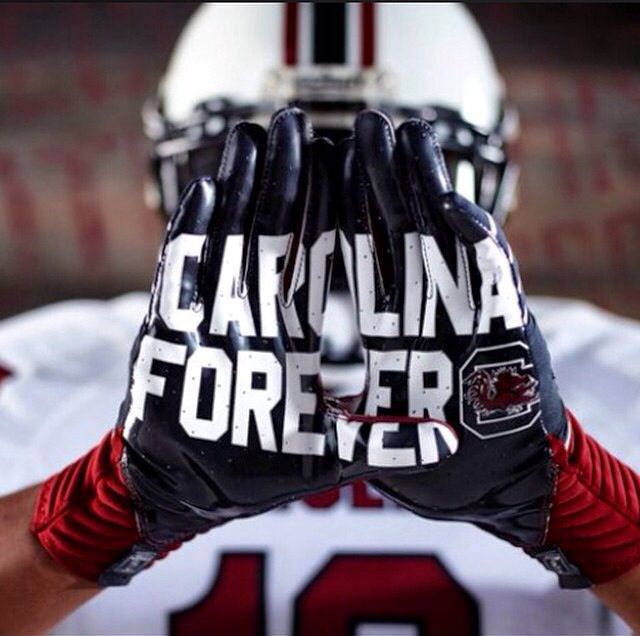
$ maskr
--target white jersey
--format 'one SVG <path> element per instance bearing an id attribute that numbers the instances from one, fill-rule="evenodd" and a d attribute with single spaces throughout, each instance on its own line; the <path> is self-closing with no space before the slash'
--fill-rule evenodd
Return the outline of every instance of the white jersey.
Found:
<path id="1" fill-rule="evenodd" d="M 128 587 L 108 589 L 57 626 L 56 634 L 218 634 L 238 636 L 351 635 L 418 636 L 417 618 L 427 620 L 432 634 L 582 634 L 629 633 L 623 624 L 609 614 L 588 591 L 559 591 L 555 576 L 515 548 L 467 524 L 427 521 L 403 510 L 360 484 L 287 506 L 255 518 L 233 522 L 197 538 L 135 578 Z M 127 384 L 129 350 L 146 310 L 147 295 L 134 293 L 111 301 L 73 301 L 39 309 L 0 324 L 0 495 L 42 480 L 87 451 L 114 424 Z M 577 300 L 532 299 L 531 306 L 549 343 L 562 395 L 588 431 L 634 468 L 640 467 L 640 323 L 614 316 Z"/>

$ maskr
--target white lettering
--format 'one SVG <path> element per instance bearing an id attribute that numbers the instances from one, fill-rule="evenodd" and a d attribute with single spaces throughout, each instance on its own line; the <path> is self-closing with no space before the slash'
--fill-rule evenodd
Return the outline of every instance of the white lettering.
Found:
<path id="1" fill-rule="evenodd" d="M 376 415 L 380 407 L 387 408 L 391 407 L 391 388 L 380 384 L 380 373 L 387 371 L 406 371 L 407 351 L 399 350 L 386 351 L 368 350 L 367 352 L 369 376 L 369 384 L 365 408 L 367 415 Z"/>
<path id="2" fill-rule="evenodd" d="M 412 417 L 425 417 L 425 412 L 429 416 L 444 419 L 444 406 L 451 396 L 453 391 L 453 367 L 451 361 L 443 351 L 433 351 L 425 352 L 413 351 L 410 356 L 409 367 L 409 412 Z M 431 386 L 425 386 L 425 375 L 433 374 L 434 380 Z"/>
<path id="3" fill-rule="evenodd" d="M 457 282 L 453 277 L 436 241 L 433 236 L 421 235 L 424 259 L 428 280 L 428 290 L 425 305 L 425 313 L 422 332 L 423 337 L 436 337 L 436 310 L 438 297 L 441 299 L 457 335 L 469 335 L 473 333 L 474 310 L 468 274 L 468 266 L 466 254 L 456 238 L 456 258 Z"/>
<path id="4" fill-rule="evenodd" d="M 341 460 L 353 462 L 356 441 L 363 422 L 352 420 L 348 420 L 345 418 L 339 417 L 336 423 L 336 428 L 338 451 L 338 455 Z"/>
<path id="5" fill-rule="evenodd" d="M 319 374 L 320 366 L 319 353 L 286 353 L 286 383 L 285 410 L 283 426 L 283 437 L 282 452 L 291 454 L 310 455 L 324 455 L 325 438 L 323 433 L 307 432 L 300 431 L 300 420 L 302 415 L 316 415 L 317 398 L 315 393 L 302 390 L 301 380 L 303 376 L 315 376 Z"/>
<path id="6" fill-rule="evenodd" d="M 324 303 L 327 274 L 327 259 L 329 255 L 333 254 L 335 243 L 335 230 L 322 233 L 311 248 L 310 252 L 309 283 L 308 316 L 309 323 L 317 335 L 321 337 L 324 315 Z"/>
<path id="7" fill-rule="evenodd" d="M 248 437 L 250 414 L 253 413 L 260 444 L 262 449 L 275 452 L 277 448 L 272 415 L 272 409 L 279 403 L 281 396 L 281 366 L 273 353 L 256 351 L 239 351 L 237 359 L 235 402 L 232 430 L 232 444 L 246 447 L 248 443 Z M 264 386 L 257 388 L 252 387 L 256 374 L 264 375 Z"/>
<path id="8" fill-rule="evenodd" d="M 193 351 L 187 362 L 184 375 L 184 384 L 179 422 L 189 437 L 211 441 L 218 441 L 228 429 L 231 391 L 232 364 L 225 352 L 221 349 L 206 347 L 199 347 Z M 206 417 L 198 417 L 198 407 L 201 397 L 202 371 L 206 369 L 215 370 L 215 385 L 211 413 Z"/>
<path id="9" fill-rule="evenodd" d="M 511 266 L 506 254 L 496 243 L 494 238 L 488 237 L 475 244 L 478 266 L 482 275 L 481 296 L 481 314 L 478 329 L 480 333 L 489 333 L 491 325 L 491 318 L 503 317 L 506 330 L 523 327 L 523 319 L 518 296 L 518 292 L 512 276 Z"/>
<path id="10" fill-rule="evenodd" d="M 165 255 L 164 270 L 160 292 L 159 313 L 168 327 L 173 330 L 184 332 L 195 331 L 202 319 L 202 307 L 192 306 L 188 308 L 180 308 L 180 302 L 182 293 L 185 261 L 189 257 L 196 258 L 199 264 L 201 257 L 202 248 L 206 237 L 202 235 L 180 234 L 168 244 Z"/>
<path id="11" fill-rule="evenodd" d="M 255 336 L 256 333 L 249 299 L 241 288 L 243 244 L 245 238 L 241 235 L 229 235 L 226 239 L 220 273 L 211 317 L 210 330 L 211 334 L 226 336 L 228 332 L 228 326 L 231 321 L 237 323 L 240 335 L 245 336 Z"/>
<path id="12" fill-rule="evenodd" d="M 130 391 L 131 401 L 124 425 L 123 437 L 127 438 L 136 419 L 142 420 L 144 416 L 145 401 L 147 395 L 153 395 L 159 397 L 163 396 L 166 378 L 151 373 L 152 363 L 156 360 L 172 364 L 183 365 L 186 357 L 187 346 L 167 342 L 145 335 L 141 340 L 137 359 L 134 366 Z"/>
<path id="13" fill-rule="evenodd" d="M 259 269 L 259 285 L 261 332 L 262 337 L 277 337 L 279 333 L 278 322 L 278 309 L 280 310 L 288 335 L 295 337 L 304 337 L 296 311 L 294 303 L 285 304 L 282 292 L 282 272 L 278 267 L 278 261 L 285 256 L 292 238 L 292 234 L 277 236 L 260 236 L 258 241 L 259 249 L 258 265 Z M 304 283 L 304 268 L 296 266 L 296 270 L 299 274 L 294 281 L 294 289 L 292 293 Z M 303 258 L 299 254 L 297 258 Z"/>
<path id="14" fill-rule="evenodd" d="M 400 335 L 400 320 L 398 313 L 386 312 L 375 312 L 375 306 L 376 302 L 374 270 L 374 255 L 371 245 L 372 238 L 368 235 L 358 234 L 355 238 L 356 262 L 356 277 L 359 321 L 361 333 L 366 336 L 393 337 Z"/>
<path id="15" fill-rule="evenodd" d="M 407 233 L 404 238 L 405 260 L 405 288 L 404 311 L 404 335 L 411 336 L 418 336 L 420 333 L 420 324 L 423 290 L 423 262 L 421 256 L 421 249 L 420 236 L 416 233 Z"/>
<path id="16" fill-rule="evenodd" d="M 384 437 L 386 433 L 391 433 L 398 432 L 399 427 L 399 423 L 377 423 L 372 425 L 368 442 L 367 462 L 370 466 L 381 467 L 391 467 L 416 466 L 416 453 L 414 448 L 395 448 L 385 447 L 384 442 Z"/>

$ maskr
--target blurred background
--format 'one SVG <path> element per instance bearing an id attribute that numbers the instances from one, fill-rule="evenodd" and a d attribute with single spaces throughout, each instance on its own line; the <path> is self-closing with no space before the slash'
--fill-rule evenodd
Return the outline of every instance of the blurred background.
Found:
<path id="1" fill-rule="evenodd" d="M 163 225 L 143 204 L 143 183 L 147 173 L 148 145 L 142 133 L 140 110 L 143 100 L 154 92 L 174 41 L 196 4 L 191 3 L 35 3 L 7 3 L 0 5 L 0 317 L 53 301 L 77 296 L 103 298 L 127 291 L 148 288 Z M 629 4 L 520 4 L 484 3 L 470 7 L 488 36 L 510 97 L 520 111 L 521 138 L 512 152 L 521 164 L 520 205 L 507 229 L 521 263 L 528 293 L 582 297 L 614 311 L 640 319 L 640 19 L 640 6 Z"/>

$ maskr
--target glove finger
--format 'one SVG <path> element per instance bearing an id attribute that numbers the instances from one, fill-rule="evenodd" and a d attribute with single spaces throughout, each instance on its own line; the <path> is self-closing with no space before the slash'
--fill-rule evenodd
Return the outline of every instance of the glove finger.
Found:
<path id="1" fill-rule="evenodd" d="M 215 222 L 223 234 L 241 234 L 247 236 L 251 221 L 251 211 L 254 203 L 256 177 L 264 160 L 266 133 L 262 127 L 248 122 L 241 122 L 232 129 L 227 138 L 217 177 L 220 190 L 220 208 L 225 211 Z"/>
<path id="2" fill-rule="evenodd" d="M 340 219 L 340 247 L 351 295 L 357 310 L 358 323 L 361 336 L 372 337 L 394 337 L 398 335 L 400 322 L 399 310 L 392 306 L 393 311 L 387 311 L 392 302 L 399 304 L 399 291 L 392 288 L 392 294 L 385 295 L 384 285 L 376 253 L 375 241 L 372 236 L 362 167 L 357 157 L 357 142 L 349 139 L 342 147 L 343 154 L 342 211 Z M 403 288 L 403 284 L 393 286 Z"/>
<path id="3" fill-rule="evenodd" d="M 495 234 L 495 224 L 486 212 L 454 191 L 443 155 L 435 133 L 426 121 L 413 119 L 404 123 L 398 130 L 398 143 L 402 150 L 402 160 L 403 166 L 409 176 L 412 191 L 417 199 L 423 202 L 420 206 L 422 221 L 421 231 L 428 234 L 427 229 L 437 226 L 439 217 L 443 216 L 447 224 L 466 244 L 473 243 L 484 238 L 490 233 Z"/>
<path id="4" fill-rule="evenodd" d="M 309 183 L 310 163 L 311 127 L 305 114 L 299 108 L 285 108 L 273 116 L 268 133 L 265 163 L 263 175 L 252 232 L 250 262 L 247 280 L 249 287 L 258 283 L 258 276 L 257 258 L 262 249 L 277 250 L 279 259 L 283 258 L 281 294 L 283 300 L 289 296 L 289 287 L 293 279 L 300 242 Z"/>
<path id="5" fill-rule="evenodd" d="M 424 234 L 433 233 L 434 227 L 434 212 L 438 210 L 440 198 L 448 192 L 452 191 L 452 187 L 442 153 L 433 131 L 429 125 L 422 120 L 413 119 L 402 124 L 398 130 L 398 143 L 400 159 L 403 171 L 406 176 L 408 187 L 413 197 L 413 204 L 412 209 L 420 232 Z"/>
<path id="6" fill-rule="evenodd" d="M 215 302 L 204 302 L 205 322 L 210 325 L 211 333 L 217 335 L 227 332 L 229 314 L 234 316 L 234 329 L 239 328 L 244 335 L 253 335 L 255 331 L 249 300 L 243 312 L 234 311 L 224 312 L 223 307 L 238 309 L 239 297 L 243 295 L 243 282 L 246 273 L 249 248 L 249 239 L 255 208 L 258 178 L 264 158 L 266 139 L 266 132 L 258 125 L 246 122 L 242 122 L 233 127 L 227 137 L 216 180 L 218 195 L 217 211 L 210 226 L 200 284 L 201 296 Z"/>
<path id="7" fill-rule="evenodd" d="M 448 172 L 439 144 L 431 127 L 423 120 L 413 119 L 404 123 L 398 130 L 398 143 L 400 160 L 406 180 L 406 189 L 412 201 L 411 209 L 421 233 L 421 254 L 425 272 L 427 276 L 427 297 L 432 298 L 439 286 L 439 277 L 444 274 L 454 276 L 458 290 L 466 293 L 467 299 L 473 298 L 475 273 L 469 271 L 467 251 L 457 235 L 443 217 L 442 210 L 442 202 L 452 195 L 453 191 Z"/>
<path id="8" fill-rule="evenodd" d="M 213 215 L 216 201 L 216 188 L 212 178 L 202 177 L 192 182 L 183 193 L 176 212 L 169 223 L 153 286 L 150 307 L 151 313 L 160 313 L 165 323 L 169 328 L 183 330 L 194 328 L 198 320 L 195 314 L 199 313 L 198 303 L 200 294 L 199 285 L 206 239 Z"/>
<path id="9" fill-rule="evenodd" d="M 354 280 L 356 235 L 365 235 L 370 233 L 369 225 L 365 207 L 362 201 L 361 175 L 357 163 L 355 151 L 355 138 L 349 138 L 341 143 L 338 150 L 340 157 L 338 162 L 342 169 L 341 190 L 340 194 L 341 202 L 338 215 L 340 249 L 345 268 L 347 280 L 352 297 L 357 306 L 357 301 Z M 369 251 L 368 256 L 373 259 L 373 251 Z M 368 240 L 365 245 L 370 246 Z"/>
<path id="10" fill-rule="evenodd" d="M 490 235 L 497 236 L 495 221 L 485 211 L 458 194 L 454 192 L 440 146 L 432 129 L 425 121 L 414 119 L 403 124 L 398 131 L 398 143 L 402 151 L 402 164 L 408 175 L 415 198 L 423 202 L 420 206 L 422 226 L 420 230 L 427 234 L 427 229 L 438 225 L 438 218 L 443 217 L 447 224 L 464 243 L 472 244 Z"/>
<path id="11" fill-rule="evenodd" d="M 308 204 L 311 167 L 311 153 L 312 129 L 305 114 L 299 108 L 285 108 L 274 115 L 268 129 L 264 164 L 249 241 L 249 251 L 243 289 L 253 308 L 253 314 L 260 318 L 260 333 L 263 337 L 278 338 L 285 335 L 289 348 L 295 348 L 292 338 L 305 338 L 304 325 L 294 299 L 296 290 L 304 281 L 302 250 L 302 239 L 305 211 Z"/>
<path id="12" fill-rule="evenodd" d="M 408 211 L 403 204 L 402 192 L 395 178 L 396 164 L 394 157 L 395 149 L 395 138 L 392 122 L 383 114 L 377 111 L 364 111 L 356 117 L 355 128 L 356 150 L 358 163 L 361 167 L 364 179 L 364 198 L 374 249 L 375 257 L 384 295 L 387 299 L 386 307 L 397 308 L 400 301 L 400 295 L 404 282 L 403 243 L 405 232 L 411 231 L 414 227 Z"/>
<path id="13" fill-rule="evenodd" d="M 264 172 L 257 207 L 254 230 L 256 234 L 277 235 L 289 233 L 300 227 L 305 205 L 309 168 L 312 131 L 306 115 L 298 108 L 287 108 L 278 112 L 273 116 L 268 132 Z"/>
<path id="14" fill-rule="evenodd" d="M 298 297 L 298 302 L 303 308 L 301 314 L 308 317 L 309 324 L 317 337 L 321 336 L 324 313 L 329 286 L 336 238 L 337 210 L 333 185 L 337 182 L 336 175 L 332 174 L 335 168 L 334 154 L 335 148 L 328 139 L 320 138 L 312 142 L 312 161 L 310 187 L 304 218 L 303 244 L 305 283 Z M 299 284 L 294 282 L 292 289 L 296 288 Z"/>
<path id="15" fill-rule="evenodd" d="M 213 215 L 215 200 L 215 185 L 212 179 L 208 177 L 201 177 L 192 181 L 185 190 L 180 199 L 175 213 L 168 224 L 165 245 L 182 234 L 206 235 Z"/>
<path id="16" fill-rule="evenodd" d="M 499 232 L 494 220 L 486 211 L 456 193 L 452 192 L 444 195 L 439 202 L 439 212 L 448 225 L 465 244 L 472 245 L 488 237 L 492 237 L 497 243 Z"/>
<path id="17" fill-rule="evenodd" d="M 359 326 L 362 331 L 363 326 L 362 322 L 367 308 L 375 310 L 375 299 L 384 298 L 384 291 L 382 278 L 375 254 L 368 212 L 362 168 L 357 159 L 355 139 L 348 139 L 341 145 L 343 174 L 342 187 L 342 204 L 339 221 L 340 229 L 340 247 L 348 283 L 353 301 L 357 309 Z"/>
<path id="18" fill-rule="evenodd" d="M 479 274 L 473 285 L 475 302 L 479 311 L 491 314 L 493 305 L 500 298 L 503 304 L 508 297 L 513 308 L 513 315 L 519 315 L 524 325 L 528 319 L 528 312 L 518 265 L 512 250 L 503 232 L 497 225 L 493 217 L 481 208 L 455 193 L 450 193 L 443 197 L 441 203 L 441 213 L 448 224 L 467 247 L 473 274 L 474 269 Z M 501 289 L 499 297 L 488 293 L 489 281 Z M 517 324 L 519 320 L 514 318 L 511 324 Z M 482 285 L 487 293 L 480 293 Z"/>
<path id="19" fill-rule="evenodd" d="M 442 151 L 433 130 L 425 120 L 411 119 L 400 126 L 398 130 L 398 142 L 402 147 L 407 155 L 412 157 L 417 170 L 426 189 L 434 200 L 453 189 Z"/>
<path id="20" fill-rule="evenodd" d="M 337 222 L 337 212 L 335 204 L 335 195 L 334 185 L 336 181 L 334 157 L 336 150 L 332 143 L 327 138 L 318 138 L 313 140 L 311 147 L 311 168 L 310 189 L 304 213 L 305 218 L 303 244 L 310 248 L 321 234 L 328 231 L 335 231 Z"/>

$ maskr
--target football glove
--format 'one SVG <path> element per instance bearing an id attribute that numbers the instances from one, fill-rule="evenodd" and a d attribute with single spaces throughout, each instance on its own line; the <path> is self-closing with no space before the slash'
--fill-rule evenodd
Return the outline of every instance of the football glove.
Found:
<path id="1" fill-rule="evenodd" d="M 440 467 L 425 467 L 421 474 L 383 476 L 372 481 L 377 488 L 403 506 L 427 518 L 468 521 L 524 549 L 559 575 L 563 587 L 579 587 L 611 580 L 640 562 L 640 482 L 637 475 L 585 434 L 559 397 L 545 341 L 528 309 L 515 258 L 504 234 L 489 214 L 454 192 L 433 132 L 425 121 L 408 120 L 395 131 L 389 119 L 379 112 L 363 112 L 356 121 L 355 139 L 345 143 L 342 232 L 341 241 L 357 310 L 367 366 L 367 391 L 355 409 L 372 417 L 400 411 L 411 417 L 432 417 L 451 423 L 460 436 L 459 452 Z M 425 442 L 421 458 L 430 460 L 430 446 Z"/>
<path id="2" fill-rule="evenodd" d="M 31 530 L 52 558 L 79 576 L 106 585 L 119 585 L 191 537 L 232 519 L 258 514 L 285 502 L 359 478 L 376 476 L 388 464 L 387 457 L 416 439 L 416 426 L 406 426 L 389 442 L 384 433 L 398 424 L 374 424 L 370 417 L 352 424 L 343 403 L 324 399 L 320 379 L 320 339 L 335 237 L 335 207 L 331 194 L 332 146 L 325 139 L 314 139 L 305 115 L 295 108 L 276 113 L 267 132 L 255 124 L 240 123 L 229 135 L 217 179 L 201 178 L 190 185 L 168 227 L 153 286 L 149 308 L 132 351 L 130 381 L 117 426 L 93 451 L 50 479 L 40 489 Z M 429 436 L 442 440 L 432 460 L 439 461 L 455 450 L 456 437 L 447 426 L 437 423 L 422 423 Z"/>

